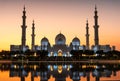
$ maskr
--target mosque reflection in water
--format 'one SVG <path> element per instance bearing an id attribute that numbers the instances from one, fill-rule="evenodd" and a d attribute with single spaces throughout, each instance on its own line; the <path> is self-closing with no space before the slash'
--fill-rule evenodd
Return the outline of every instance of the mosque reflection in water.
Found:
<path id="1" fill-rule="evenodd" d="M 17 64 L 13 63 L 15 64 L 0 64 L 0 70 L 4 72 L 5 71 L 9 71 L 9 75 L 10 79 L 12 77 L 19 77 L 21 81 L 25 81 L 25 77 L 26 77 L 30 76 L 28 75 L 30 72 L 31 76 L 31 81 L 34 81 L 35 76 L 36 77 L 40 77 L 40 81 L 48 81 L 52 75 L 55 79 L 55 81 L 66 81 L 66 78 L 69 76 L 72 81 L 82 81 L 81 78 L 81 77 L 85 77 L 86 79 L 86 81 L 90 81 L 90 75 L 91 73 L 93 78 L 94 76 L 95 80 L 96 81 L 100 81 L 101 76 L 102 77 L 106 77 L 110 78 L 111 76 L 115 76 L 117 75 L 117 71 L 119 71 L 120 69 L 120 65 L 116 64 L 90 64 L 74 63 L 48 63 L 50 64 L 46 63 L 41 63 L 27 64 L 15 63 Z"/>

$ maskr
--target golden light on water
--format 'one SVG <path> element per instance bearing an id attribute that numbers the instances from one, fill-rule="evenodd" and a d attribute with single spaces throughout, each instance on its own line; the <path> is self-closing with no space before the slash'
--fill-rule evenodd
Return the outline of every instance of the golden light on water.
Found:
<path id="1" fill-rule="evenodd" d="M 34 66 L 34 70 L 36 70 L 37 66 L 35 64 Z"/>
<path id="2" fill-rule="evenodd" d="M 62 65 L 58 65 L 58 73 L 61 74 L 63 69 Z"/>
<path id="3" fill-rule="evenodd" d="M 53 66 L 50 65 L 50 70 L 53 71 Z"/>
<path id="4" fill-rule="evenodd" d="M 70 69 L 70 65 L 68 65 L 67 70 L 68 72 Z"/>

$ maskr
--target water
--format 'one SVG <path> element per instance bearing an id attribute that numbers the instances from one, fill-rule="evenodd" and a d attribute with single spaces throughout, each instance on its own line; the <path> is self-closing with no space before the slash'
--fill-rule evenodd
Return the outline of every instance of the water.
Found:
<path id="1" fill-rule="evenodd" d="M 18 62 L 20 63 L 0 63 L 0 81 L 120 81 L 120 64 L 113 64 L 115 63 L 110 64 L 104 63 L 100 64 L 94 63 L 95 64 L 89 63 L 78 63 L 80 62 L 75 63 L 67 62 L 68 63 L 60 62 L 56 63 L 54 62 L 49 63 L 47 62 L 40 62 L 28 63 L 24 63 Z"/>

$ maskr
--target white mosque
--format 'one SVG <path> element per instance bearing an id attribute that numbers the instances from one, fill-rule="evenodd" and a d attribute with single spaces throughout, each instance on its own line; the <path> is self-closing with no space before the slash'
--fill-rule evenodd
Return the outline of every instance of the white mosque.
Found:
<path id="1" fill-rule="evenodd" d="M 69 45 L 66 44 L 66 37 L 61 33 L 60 32 L 57 36 L 56 34 L 55 40 L 55 44 L 53 45 L 50 44 L 49 40 L 45 37 L 44 36 L 40 42 L 40 45 L 35 45 L 35 25 L 34 20 L 32 26 L 32 31 L 31 38 L 32 36 L 31 49 L 33 51 L 42 50 L 46 50 L 50 53 L 48 54 L 54 54 L 56 56 L 61 53 L 64 55 L 65 54 L 70 54 L 68 53 L 72 50 L 91 50 L 98 51 L 96 50 L 110 51 L 111 49 L 110 45 L 100 45 L 99 42 L 99 34 L 98 27 L 99 29 L 98 21 L 98 17 L 97 13 L 98 13 L 97 9 L 96 5 L 95 8 L 94 15 L 95 13 L 94 20 L 94 40 L 95 44 L 90 48 L 89 43 L 89 26 L 88 21 L 87 19 L 86 26 L 86 45 L 81 45 L 80 39 L 76 37 L 74 38 L 73 39 Z M 21 29 L 22 27 L 22 34 L 21 41 L 21 45 L 10 45 L 10 50 L 13 51 L 21 51 L 19 50 L 25 51 L 29 49 L 29 46 L 26 45 L 26 27 L 27 29 L 26 22 L 26 12 L 25 7 L 24 7 L 22 19 L 23 19 Z M 114 45 L 113 48 L 114 49 L 115 49 Z"/>
<path id="2" fill-rule="evenodd" d="M 66 44 L 66 37 L 61 33 L 59 33 L 55 38 L 55 43 L 52 47 L 49 42 L 49 41 L 46 37 L 42 38 L 41 42 L 41 46 L 35 46 L 35 49 L 33 50 L 46 50 L 50 53 L 54 53 L 57 57 L 58 52 L 59 54 L 62 53 L 63 55 L 70 54 L 68 53 L 72 50 L 85 50 L 85 46 L 81 46 L 80 44 L 80 40 L 76 37 L 73 39 L 69 46 Z"/>

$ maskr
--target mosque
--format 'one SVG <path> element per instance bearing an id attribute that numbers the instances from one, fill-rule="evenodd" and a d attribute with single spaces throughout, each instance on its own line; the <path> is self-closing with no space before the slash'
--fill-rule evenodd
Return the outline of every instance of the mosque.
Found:
<path id="1" fill-rule="evenodd" d="M 55 53 L 54 54 L 54 56 L 58 56 L 56 55 L 60 54 L 58 55 L 63 54 L 63 55 L 70 54 L 68 53 L 72 50 L 91 50 L 98 51 L 96 50 L 110 51 L 111 49 L 110 45 L 100 45 L 99 42 L 99 32 L 98 27 L 99 29 L 98 21 L 98 17 L 97 12 L 98 14 L 97 8 L 95 5 L 94 18 L 94 42 L 95 44 L 91 46 L 91 47 L 90 49 L 89 42 L 89 26 L 88 21 L 87 19 L 86 26 L 86 45 L 81 45 L 80 39 L 76 37 L 74 38 L 73 39 L 69 45 L 66 44 L 66 36 L 65 38 L 64 34 L 60 33 L 57 35 L 56 34 L 55 40 L 55 44 L 53 45 L 50 44 L 49 40 L 45 37 L 44 36 L 40 42 L 40 45 L 35 45 L 35 25 L 34 20 L 32 24 L 32 28 L 31 41 L 32 39 L 31 46 L 31 50 L 33 51 L 42 50 L 46 50 L 51 54 Z M 26 12 L 25 7 L 24 7 L 22 19 L 23 20 L 22 23 L 22 27 L 21 25 L 22 30 L 21 45 L 10 45 L 10 50 L 13 51 L 21 51 L 19 50 L 25 51 L 29 49 L 29 46 L 26 45 L 26 27 L 27 29 L 26 22 Z M 114 49 L 115 49 L 114 45 L 113 48 Z"/>
<path id="2" fill-rule="evenodd" d="M 35 49 L 33 50 L 48 50 L 48 52 L 54 53 L 54 54 L 56 57 L 58 53 L 61 57 L 61 54 L 66 55 L 67 53 L 68 55 L 70 51 L 73 50 L 80 50 L 81 48 L 81 50 L 85 49 L 85 46 L 81 46 L 80 43 L 80 41 L 77 37 L 73 38 L 73 39 L 69 46 L 66 44 L 66 37 L 61 33 L 59 33 L 55 38 L 55 43 L 52 47 L 49 42 L 49 41 L 46 37 L 42 38 L 41 42 L 41 46 L 35 46 Z"/>

